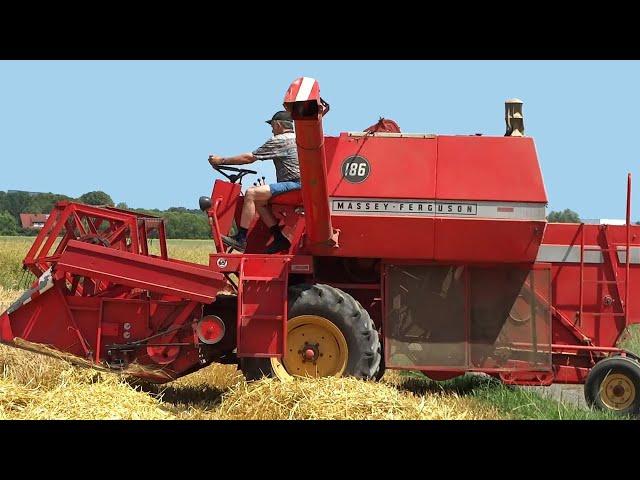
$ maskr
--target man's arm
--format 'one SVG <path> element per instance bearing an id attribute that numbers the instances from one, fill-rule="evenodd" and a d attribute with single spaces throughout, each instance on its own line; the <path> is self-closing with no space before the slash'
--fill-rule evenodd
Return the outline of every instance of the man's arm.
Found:
<path id="1" fill-rule="evenodd" d="M 209 155 L 209 162 L 212 166 L 221 165 L 239 165 L 252 163 L 258 160 L 270 160 L 281 154 L 283 147 L 286 147 L 286 141 L 274 137 L 270 139 L 257 149 L 252 152 L 229 157 L 223 157 L 215 155 Z"/>
<path id="2" fill-rule="evenodd" d="M 234 156 L 229 157 L 225 157 L 214 155 L 210 155 L 208 161 L 212 166 L 225 165 L 240 165 L 252 163 L 258 159 L 251 153 L 245 153 Z"/>

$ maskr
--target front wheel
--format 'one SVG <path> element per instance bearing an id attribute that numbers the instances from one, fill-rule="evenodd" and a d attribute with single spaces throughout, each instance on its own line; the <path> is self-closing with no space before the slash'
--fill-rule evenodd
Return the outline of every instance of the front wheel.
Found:
<path id="1" fill-rule="evenodd" d="M 587 404 L 593 408 L 612 411 L 619 414 L 628 415 L 640 415 L 640 363 L 629 357 L 615 356 L 601 360 L 591 369 L 585 383 L 584 392 Z"/>
<path id="2" fill-rule="evenodd" d="M 247 380 L 255 380 L 265 376 L 269 377 L 276 376 L 284 380 L 288 380 L 295 376 L 308 377 L 351 376 L 364 379 L 373 379 L 379 374 L 381 367 L 381 352 L 379 336 L 367 311 L 349 294 L 333 287 L 321 284 L 291 287 L 289 301 L 287 347 L 283 358 L 260 359 L 242 358 L 240 366 Z"/>

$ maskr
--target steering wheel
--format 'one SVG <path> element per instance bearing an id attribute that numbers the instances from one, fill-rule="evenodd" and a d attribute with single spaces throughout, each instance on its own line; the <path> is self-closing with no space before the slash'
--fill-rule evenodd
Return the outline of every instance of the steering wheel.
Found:
<path id="1" fill-rule="evenodd" d="M 232 183 L 241 183 L 244 176 L 248 174 L 257 174 L 257 172 L 252 170 L 233 167 L 227 166 L 216 165 L 212 165 L 212 168 L 217 171 L 223 175 Z M 234 174 L 228 174 L 224 171 L 237 172 Z"/>

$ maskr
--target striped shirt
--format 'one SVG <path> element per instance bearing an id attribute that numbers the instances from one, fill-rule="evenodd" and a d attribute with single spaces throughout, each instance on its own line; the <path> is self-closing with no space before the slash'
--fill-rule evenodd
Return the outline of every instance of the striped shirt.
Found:
<path id="1" fill-rule="evenodd" d="M 275 135 L 252 153 L 259 160 L 273 160 L 276 172 L 276 177 L 278 182 L 293 181 L 299 181 L 300 177 L 295 132 L 287 132 L 277 135 Z"/>

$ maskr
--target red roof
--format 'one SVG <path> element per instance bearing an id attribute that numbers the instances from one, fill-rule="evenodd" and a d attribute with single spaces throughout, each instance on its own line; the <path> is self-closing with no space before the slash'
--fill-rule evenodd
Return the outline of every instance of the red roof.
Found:
<path id="1" fill-rule="evenodd" d="M 44 224 L 48 218 L 50 214 L 37 214 L 21 213 L 20 217 L 22 228 L 42 228 L 43 225 L 33 225 L 36 224 Z"/>

